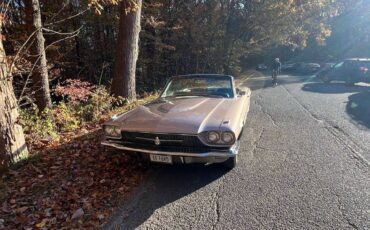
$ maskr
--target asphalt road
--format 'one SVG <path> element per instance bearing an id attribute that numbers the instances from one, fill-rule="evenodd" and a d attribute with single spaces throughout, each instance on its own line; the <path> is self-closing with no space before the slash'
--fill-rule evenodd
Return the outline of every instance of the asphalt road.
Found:
<path id="1" fill-rule="evenodd" d="M 349 87 L 342 84 L 322 84 L 311 77 L 281 76 L 277 87 L 271 87 L 271 80 L 267 77 L 250 78 L 246 83 L 253 91 L 250 112 L 242 140 L 239 163 L 234 170 L 227 172 L 215 166 L 154 166 L 150 178 L 112 219 L 106 229 L 286 229 L 370 229 L 370 86 L 357 86 Z"/>

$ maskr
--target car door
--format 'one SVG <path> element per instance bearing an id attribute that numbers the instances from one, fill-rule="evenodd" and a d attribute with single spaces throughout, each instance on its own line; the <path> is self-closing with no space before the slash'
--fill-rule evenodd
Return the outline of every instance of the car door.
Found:
<path id="1" fill-rule="evenodd" d="M 328 75 L 331 81 L 332 80 L 343 80 L 343 78 L 345 74 L 344 68 L 344 64 L 345 62 L 343 61 L 341 62 L 340 62 L 334 65 Z"/>

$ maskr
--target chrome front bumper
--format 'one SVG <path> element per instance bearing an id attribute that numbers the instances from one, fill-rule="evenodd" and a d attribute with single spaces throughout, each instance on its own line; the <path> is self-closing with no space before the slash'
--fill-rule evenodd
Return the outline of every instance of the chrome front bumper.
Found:
<path id="1" fill-rule="evenodd" d="M 137 152 L 141 153 L 154 154 L 172 156 L 184 157 L 199 158 L 222 158 L 226 159 L 231 157 L 235 157 L 238 153 L 239 149 L 239 142 L 236 142 L 228 151 L 224 151 L 220 152 L 214 151 L 202 153 L 195 153 L 175 152 L 171 152 L 161 151 L 151 150 L 136 148 L 127 147 L 121 144 L 117 143 L 113 141 L 106 140 L 101 143 L 101 144 L 105 146 L 112 147 L 116 149 L 124 150 L 132 152 Z"/>

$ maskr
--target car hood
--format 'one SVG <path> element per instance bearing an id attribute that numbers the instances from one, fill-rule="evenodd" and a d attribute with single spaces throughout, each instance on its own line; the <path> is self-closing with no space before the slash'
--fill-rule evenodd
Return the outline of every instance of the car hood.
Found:
<path id="1" fill-rule="evenodd" d="M 119 124 L 122 130 L 129 131 L 161 133 L 171 133 L 194 134 L 200 133 L 207 130 L 219 130 L 222 124 L 227 122 L 227 116 L 234 99 L 197 97 L 186 98 L 158 99 L 148 104 L 139 107 L 127 113 L 117 117 L 114 122 Z"/>

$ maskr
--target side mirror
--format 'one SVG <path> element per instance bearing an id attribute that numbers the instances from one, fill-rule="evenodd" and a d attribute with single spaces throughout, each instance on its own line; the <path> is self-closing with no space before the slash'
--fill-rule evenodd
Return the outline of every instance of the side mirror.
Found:
<path id="1" fill-rule="evenodd" d="M 236 91 L 239 96 L 243 96 L 246 95 L 246 92 L 241 90 L 238 88 L 237 87 Z"/>

